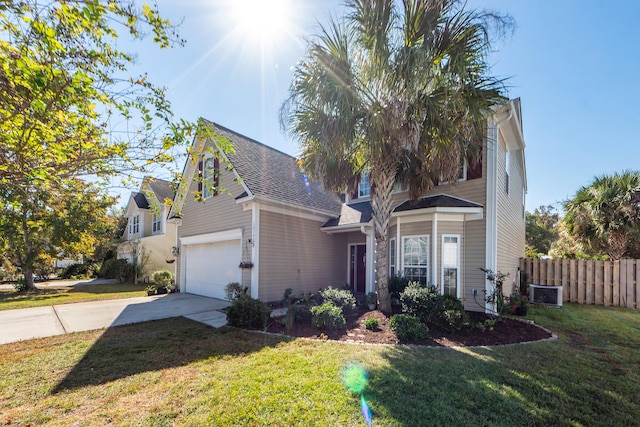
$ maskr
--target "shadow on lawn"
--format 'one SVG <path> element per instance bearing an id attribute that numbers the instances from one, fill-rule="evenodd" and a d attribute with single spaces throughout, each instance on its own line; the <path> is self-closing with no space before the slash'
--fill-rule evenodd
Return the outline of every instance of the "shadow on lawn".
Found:
<path id="1" fill-rule="evenodd" d="M 603 350 L 595 346 L 576 349 L 558 342 L 548 342 L 537 344 L 497 348 L 480 348 L 420 349 L 401 347 L 390 348 L 381 355 L 389 362 L 368 371 L 370 381 L 364 396 L 375 411 L 382 412 L 399 425 L 481 425 L 504 426 L 521 425 L 536 426 L 559 425 L 629 425 L 637 422 L 627 415 L 634 412 L 635 392 L 626 397 L 625 390 L 636 388 L 635 381 L 620 374 L 619 369 L 607 362 L 595 365 L 580 366 L 578 361 L 586 356 L 585 351 L 596 355 Z M 585 372 L 578 374 L 575 369 L 606 371 L 605 377 L 614 379 L 606 384 Z"/>
<path id="2" fill-rule="evenodd" d="M 201 323 L 181 317 L 108 328 L 80 360 L 52 391 L 53 394 L 90 385 L 99 385 L 145 372 L 172 368 L 187 365 L 195 361 L 231 355 L 246 354 L 282 342 L 284 338 L 249 333 L 231 328 L 214 329 Z"/>

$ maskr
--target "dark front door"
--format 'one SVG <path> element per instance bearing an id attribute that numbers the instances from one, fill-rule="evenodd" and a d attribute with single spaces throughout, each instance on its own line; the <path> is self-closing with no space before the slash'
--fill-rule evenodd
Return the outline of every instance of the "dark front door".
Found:
<path id="1" fill-rule="evenodd" d="M 365 293 L 366 263 L 366 245 L 354 245 L 350 247 L 350 285 L 354 292 L 361 293 Z"/>

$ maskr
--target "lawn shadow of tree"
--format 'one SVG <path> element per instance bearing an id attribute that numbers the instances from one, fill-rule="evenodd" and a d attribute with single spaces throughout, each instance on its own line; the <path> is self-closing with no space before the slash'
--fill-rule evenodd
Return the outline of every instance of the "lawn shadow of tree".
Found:
<path id="1" fill-rule="evenodd" d="M 286 340 L 286 337 L 252 333 L 227 327 L 217 329 L 182 317 L 166 319 L 107 328 L 101 336 L 62 380 L 54 388 L 50 394 L 76 389 L 86 386 L 99 385 L 145 372 L 184 366 L 199 360 L 250 353 Z"/>
<path id="2" fill-rule="evenodd" d="M 383 356 L 389 363 L 368 370 L 370 381 L 364 395 L 376 414 L 392 419 L 399 425 L 485 425 L 500 426 L 525 425 L 529 426 L 606 424 L 613 419 L 620 423 L 624 419 L 616 408 L 620 408 L 619 392 L 587 381 L 571 381 L 573 360 L 580 356 L 576 354 L 557 355 L 555 360 L 549 359 L 547 351 L 534 351 L 527 345 L 508 348 L 456 348 L 420 349 L 399 346 L 385 351 Z M 536 346 L 554 346 L 554 343 L 541 343 Z M 424 368 L 416 368 L 416 364 L 422 364 Z"/>

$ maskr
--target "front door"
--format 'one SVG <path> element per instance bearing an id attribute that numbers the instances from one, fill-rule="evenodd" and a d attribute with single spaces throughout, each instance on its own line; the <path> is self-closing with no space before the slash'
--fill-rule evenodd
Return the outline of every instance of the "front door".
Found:
<path id="1" fill-rule="evenodd" d="M 365 293 L 366 277 L 366 245 L 354 245 L 350 246 L 350 285 L 354 292 L 359 293 Z"/>

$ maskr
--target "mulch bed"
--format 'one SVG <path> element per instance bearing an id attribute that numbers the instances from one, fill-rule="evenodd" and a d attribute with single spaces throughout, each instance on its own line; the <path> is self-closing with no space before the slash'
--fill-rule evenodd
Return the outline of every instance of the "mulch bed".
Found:
<path id="1" fill-rule="evenodd" d="M 285 329 L 283 323 L 274 318 L 267 332 L 282 334 L 297 337 L 334 340 L 347 342 L 379 344 L 400 344 L 395 334 L 389 327 L 389 317 L 378 310 L 370 311 L 358 308 L 353 313 L 346 315 L 347 325 L 346 330 L 320 330 L 308 324 L 295 325 L 291 330 Z M 410 342 L 417 345 L 450 347 L 457 346 L 492 346 L 535 341 L 550 338 L 552 334 L 532 323 L 508 317 L 498 317 L 493 329 L 487 328 L 483 331 L 477 328 L 472 328 L 467 331 L 456 333 L 448 333 L 433 329 L 428 332 L 428 339 Z M 365 320 L 373 317 L 379 319 L 379 330 L 373 331 L 366 329 L 364 325 Z M 469 312 L 472 324 L 485 321 L 491 317 L 483 313 Z"/>

